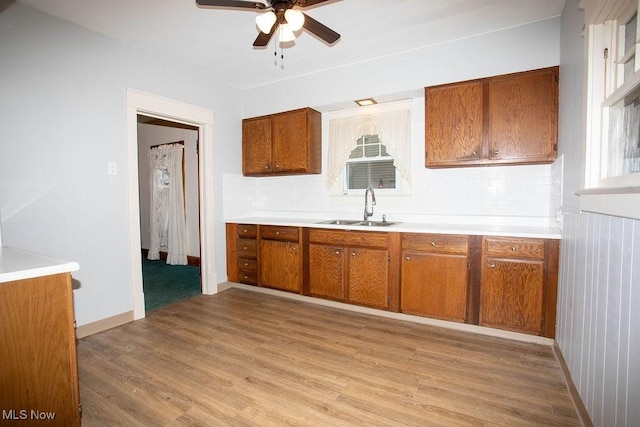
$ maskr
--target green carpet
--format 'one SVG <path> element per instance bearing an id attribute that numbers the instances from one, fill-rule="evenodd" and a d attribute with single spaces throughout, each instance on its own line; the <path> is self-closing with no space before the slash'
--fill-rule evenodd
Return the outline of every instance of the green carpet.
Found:
<path id="1" fill-rule="evenodd" d="M 144 257 L 142 259 L 143 281 L 143 285 L 145 300 L 145 307 L 146 311 L 151 311 L 174 302 L 176 302 L 201 293 L 200 267 L 189 266 L 185 265 L 167 265 L 165 260 L 150 261 Z"/>

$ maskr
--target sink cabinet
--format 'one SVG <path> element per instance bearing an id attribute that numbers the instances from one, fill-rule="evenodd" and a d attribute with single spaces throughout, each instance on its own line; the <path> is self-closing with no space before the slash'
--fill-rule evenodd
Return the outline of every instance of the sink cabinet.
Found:
<path id="1" fill-rule="evenodd" d="M 541 69 L 425 88 L 425 167 L 447 167 L 550 163 L 556 159 L 557 151 L 558 102 L 558 67 Z"/>
<path id="2" fill-rule="evenodd" d="M 398 310 L 398 264 L 396 256 L 399 244 L 399 233 L 347 231 L 312 229 L 309 232 L 309 265 L 306 291 L 308 295 L 393 311 Z"/>
<path id="3" fill-rule="evenodd" d="M 317 111 L 307 108 L 260 117 L 244 119 L 242 123 L 242 144 L 243 174 L 247 176 L 258 176 L 304 174 L 316 174 L 321 172 L 321 114 Z"/>
<path id="4" fill-rule="evenodd" d="M 467 317 L 469 278 L 469 237 L 457 235 L 411 234 L 402 234 L 401 282 L 401 312 L 459 322 L 465 322 Z"/>

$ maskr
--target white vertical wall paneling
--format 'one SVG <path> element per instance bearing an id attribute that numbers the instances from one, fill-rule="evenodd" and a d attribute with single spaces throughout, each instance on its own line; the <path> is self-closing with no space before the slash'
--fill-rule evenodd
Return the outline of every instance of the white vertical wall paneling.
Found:
<path id="1" fill-rule="evenodd" d="M 640 221 L 588 213 L 578 214 L 565 214 L 561 260 L 559 310 L 557 340 L 580 394 L 595 426 L 635 426 L 640 418 L 640 307 Z"/>
<path id="2" fill-rule="evenodd" d="M 627 255 L 630 259 L 630 264 L 629 303 L 629 313 L 630 317 L 629 326 L 628 374 L 627 413 L 626 425 L 630 426 L 639 422 L 640 418 L 640 221 L 633 221 L 632 229 L 630 251 Z"/>

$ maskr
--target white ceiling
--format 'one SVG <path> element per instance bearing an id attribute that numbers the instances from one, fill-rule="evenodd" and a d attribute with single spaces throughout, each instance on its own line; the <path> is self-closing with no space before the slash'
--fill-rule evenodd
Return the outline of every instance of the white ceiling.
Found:
<path id="1" fill-rule="evenodd" d="M 220 81 L 241 89 L 247 89 L 298 76 L 325 70 L 444 42 L 498 30 L 561 15 L 565 0 L 331 0 L 323 4 L 304 9 L 305 13 L 341 34 L 341 40 L 330 46 L 303 30 L 292 47 L 284 49 L 284 61 L 280 60 L 280 48 L 274 57 L 274 40 L 266 49 L 254 49 L 252 44 L 258 33 L 255 23 L 256 12 L 252 10 L 205 8 L 197 6 L 195 0 L 18 0 L 22 3 L 96 32 L 199 69 Z"/>

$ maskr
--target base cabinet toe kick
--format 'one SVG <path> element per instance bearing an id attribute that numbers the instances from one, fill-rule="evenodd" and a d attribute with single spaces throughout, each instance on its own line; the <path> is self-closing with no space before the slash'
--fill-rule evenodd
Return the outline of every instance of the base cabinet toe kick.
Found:
<path id="1" fill-rule="evenodd" d="M 550 338 L 555 337 L 559 250 L 560 241 L 556 239 L 493 236 L 327 229 L 304 227 L 227 223 L 227 274 L 230 281 L 394 312 L 454 322 L 470 324 Z"/>

